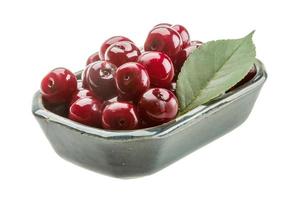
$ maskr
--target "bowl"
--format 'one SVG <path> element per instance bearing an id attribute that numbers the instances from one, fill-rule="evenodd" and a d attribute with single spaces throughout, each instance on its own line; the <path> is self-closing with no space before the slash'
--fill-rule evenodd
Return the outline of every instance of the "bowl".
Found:
<path id="1" fill-rule="evenodd" d="M 32 110 L 34 115 L 52 146 L 58 155 L 67 160 L 78 165 L 97 172 L 116 177 L 124 178 L 137 177 L 151 174 L 160 170 L 188 154 L 232 130 L 241 124 L 246 120 L 250 113 L 261 89 L 267 77 L 263 64 L 258 59 L 256 61 L 257 74 L 252 80 L 234 90 L 220 96 L 204 105 L 202 105 L 183 115 L 167 123 L 154 127 L 128 131 L 110 131 L 86 126 L 55 114 L 46 109 L 43 104 L 40 92 L 36 92 L 33 99 Z M 81 72 L 77 72 L 77 77 L 80 77 Z"/>

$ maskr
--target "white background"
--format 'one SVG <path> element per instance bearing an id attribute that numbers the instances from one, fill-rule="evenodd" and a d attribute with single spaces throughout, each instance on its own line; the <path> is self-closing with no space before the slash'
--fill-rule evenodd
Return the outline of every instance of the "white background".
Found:
<path id="1" fill-rule="evenodd" d="M 161 1 L 157 0 L 139 1 L 112 1 L 108 0 L 98 1 L 62 1 L 58 0 L 42 1 L 1 0 L 0 5 L 0 67 L 1 71 L 0 112 L 0 199 L 4 200 L 13 199 L 48 200 L 59 199 L 114 199 L 142 200 L 165 199 L 223 199 L 227 200 L 272 199 L 293 200 L 293 141 L 292 92 L 293 54 L 292 7 L 289 0 L 267 1 L 246 0 L 242 1 L 206 1 Z M 83 169 L 65 161 L 55 154 L 31 113 L 31 103 L 33 94 L 38 88 L 42 78 L 52 68 L 63 66 L 75 71 L 84 67 L 87 56 L 98 50 L 101 43 L 107 38 L 114 35 L 126 35 L 141 46 L 151 27 L 159 22 L 179 23 L 185 25 L 194 39 L 206 41 L 214 39 L 239 38 L 256 29 L 254 39 L 257 49 L 257 55 L 266 65 L 269 77 L 248 120 L 241 126 L 230 133 L 184 158 L 154 175 L 136 179 L 124 180 L 112 178 Z"/>

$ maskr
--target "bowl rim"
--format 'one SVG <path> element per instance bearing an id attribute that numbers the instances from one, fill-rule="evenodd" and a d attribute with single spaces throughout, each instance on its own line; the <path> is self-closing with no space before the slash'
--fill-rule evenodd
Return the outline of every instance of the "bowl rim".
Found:
<path id="1" fill-rule="evenodd" d="M 56 123 L 79 132 L 80 134 L 90 136 L 96 137 L 104 139 L 119 140 L 129 140 L 145 138 L 152 138 L 163 137 L 168 136 L 174 132 L 173 130 L 182 128 L 198 121 L 219 110 L 224 107 L 231 102 L 235 101 L 243 96 L 252 92 L 265 82 L 267 78 L 267 74 L 265 68 L 263 64 L 260 60 L 256 59 L 255 64 L 257 69 L 257 73 L 254 78 L 249 81 L 243 85 L 229 92 L 225 93 L 203 105 L 199 106 L 179 117 L 166 123 L 156 126 L 142 129 L 128 130 L 109 130 L 91 127 L 87 126 L 58 115 L 46 109 L 43 105 L 41 95 L 39 89 L 35 94 L 33 98 L 32 109 L 32 113 L 37 117 L 43 118 L 50 122 Z M 82 71 L 80 71 L 75 74 L 80 75 Z"/>

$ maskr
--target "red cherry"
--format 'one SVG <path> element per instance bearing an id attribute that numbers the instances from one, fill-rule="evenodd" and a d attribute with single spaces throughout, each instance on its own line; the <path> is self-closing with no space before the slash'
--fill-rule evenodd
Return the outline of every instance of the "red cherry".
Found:
<path id="1" fill-rule="evenodd" d="M 185 48 L 178 53 L 177 56 L 174 61 L 175 77 L 176 80 L 177 78 L 177 77 L 184 63 L 188 57 L 194 50 L 198 48 L 197 46 L 189 46 Z"/>
<path id="2" fill-rule="evenodd" d="M 99 52 L 97 52 L 93 54 L 87 59 L 86 65 L 88 65 L 94 62 L 101 60 L 99 54 Z"/>
<path id="3" fill-rule="evenodd" d="M 149 33 L 144 45 L 144 49 L 147 51 L 158 51 L 167 54 L 172 60 L 182 48 L 182 39 L 179 33 L 172 28 L 171 27 L 163 26 L 159 26 L 154 28 L 149 32 Z"/>
<path id="4" fill-rule="evenodd" d="M 129 62 L 124 64 L 117 69 L 115 79 L 117 90 L 118 88 L 119 97 L 124 100 L 136 100 L 149 88 L 150 84 L 150 79 L 146 70 L 144 66 L 138 63 L 133 62 Z"/>
<path id="5" fill-rule="evenodd" d="M 58 115 L 63 117 L 67 117 L 68 115 L 69 109 L 69 105 L 67 103 L 55 104 L 51 104 L 47 102 L 43 98 L 43 104 L 46 109 Z"/>
<path id="6" fill-rule="evenodd" d="M 135 103 L 133 101 L 129 100 L 125 100 L 118 96 L 116 96 L 111 99 L 104 101 L 103 106 L 104 109 L 106 106 L 115 102 L 120 102 L 129 103 L 135 105 Z"/>
<path id="7" fill-rule="evenodd" d="M 189 46 L 183 49 L 179 52 L 174 60 L 173 65 L 174 63 L 175 73 L 175 79 L 177 79 L 177 77 L 185 61 L 192 52 L 196 49 L 202 46 L 203 44 L 203 42 L 195 40 L 190 42 Z"/>
<path id="8" fill-rule="evenodd" d="M 90 91 L 86 89 L 79 89 L 72 97 L 70 105 L 71 105 L 76 101 L 79 99 L 87 97 L 93 97 L 94 99 L 94 94 Z"/>
<path id="9" fill-rule="evenodd" d="M 86 74 L 85 80 L 88 85 L 90 90 L 95 94 L 95 96 L 99 97 L 105 100 L 112 98 L 117 95 L 116 94 L 116 89 L 114 77 L 117 69 L 116 66 L 109 62 L 105 61 L 98 61 L 89 65 L 89 68 Z"/>
<path id="10" fill-rule="evenodd" d="M 113 37 L 112 37 L 108 39 L 105 41 L 104 42 L 102 45 L 100 49 L 100 55 L 99 53 L 101 60 L 103 60 L 105 59 L 105 53 L 108 47 L 117 42 L 123 41 L 127 41 L 132 42 L 129 38 L 122 36 L 115 36 Z"/>
<path id="11" fill-rule="evenodd" d="M 134 105 L 129 103 L 123 102 L 115 102 L 106 106 L 103 111 L 102 116 L 102 124 L 103 128 L 107 129 L 118 130 L 129 130 L 138 128 L 138 123 L 139 123 L 137 114 Z"/>
<path id="12" fill-rule="evenodd" d="M 148 128 L 153 127 L 158 125 L 158 124 L 156 121 L 155 123 L 150 121 L 146 121 L 142 120 L 140 124 L 140 128 L 145 129 L 143 128 Z"/>
<path id="13" fill-rule="evenodd" d="M 138 58 L 138 62 L 144 66 L 145 66 L 151 81 L 151 85 L 153 85 L 159 87 L 168 87 L 170 84 L 174 76 L 174 68 L 171 60 L 166 54 L 159 52 L 150 51 L 144 53 Z"/>
<path id="14" fill-rule="evenodd" d="M 226 92 L 229 92 L 243 85 L 249 81 L 253 79 L 257 72 L 257 70 L 255 66 L 255 64 L 250 70 L 246 76 L 240 81 Z"/>
<path id="15" fill-rule="evenodd" d="M 104 101 L 103 105 L 103 109 L 108 105 L 112 103 L 120 101 L 118 100 L 118 96 L 116 96 L 112 98 Z"/>
<path id="16" fill-rule="evenodd" d="M 178 110 L 178 102 L 176 96 L 170 91 L 166 89 L 160 88 L 153 88 L 145 92 L 141 98 L 138 104 L 138 107 L 140 115 L 144 121 L 151 122 L 154 124 L 159 124 L 167 122 L 175 118 L 177 114 Z"/>
<path id="17" fill-rule="evenodd" d="M 70 107 L 69 114 L 69 119 L 87 125 L 95 127 L 100 127 L 101 123 L 101 113 L 102 103 L 99 99 L 95 99 L 90 97 L 85 97 L 80 99 L 79 99 L 73 103 Z"/>
<path id="18" fill-rule="evenodd" d="M 43 79 L 41 83 L 41 93 L 43 98 L 47 103 L 52 104 L 57 104 L 68 103 L 71 99 L 72 95 L 76 92 L 77 88 L 77 81 L 76 77 L 72 72 L 67 69 L 63 68 L 56 68 L 47 74 Z"/>
<path id="19" fill-rule="evenodd" d="M 125 63 L 130 62 L 136 62 L 139 55 L 141 54 L 139 48 L 135 46 L 132 42 L 126 41 L 120 41 L 122 42 L 117 42 L 111 45 L 107 50 L 105 54 L 105 60 L 110 62 L 114 64 L 118 67 Z"/>
<path id="20" fill-rule="evenodd" d="M 182 48 L 184 48 L 188 46 L 189 46 L 190 42 L 190 36 L 187 30 L 184 26 L 180 25 L 177 24 L 177 25 L 172 26 L 173 29 L 179 33 L 182 39 Z"/>
<path id="21" fill-rule="evenodd" d="M 92 64 L 92 63 L 88 65 L 87 65 L 85 69 L 83 70 L 81 75 L 82 83 L 82 88 L 87 89 L 89 89 L 88 80 L 87 81 L 88 74 L 87 74 L 89 69 Z"/>

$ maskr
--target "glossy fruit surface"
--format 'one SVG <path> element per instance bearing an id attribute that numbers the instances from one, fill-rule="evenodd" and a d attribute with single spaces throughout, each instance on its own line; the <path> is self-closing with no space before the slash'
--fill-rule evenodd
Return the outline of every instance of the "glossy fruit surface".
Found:
<path id="1" fill-rule="evenodd" d="M 106 106 L 103 111 L 102 116 L 102 124 L 103 128 L 107 129 L 116 130 L 129 130 L 138 128 L 139 124 L 139 120 L 134 105 L 129 103 L 123 102 L 115 102 Z"/>
<path id="2" fill-rule="evenodd" d="M 69 119 L 87 125 L 95 127 L 100 127 L 101 123 L 101 111 L 102 103 L 100 100 L 89 97 L 85 97 L 77 100 L 70 106 L 69 113 Z"/>
<path id="3" fill-rule="evenodd" d="M 107 50 L 105 54 L 105 60 L 110 62 L 114 64 L 118 67 L 125 63 L 130 62 L 136 62 L 139 55 L 141 54 L 139 48 L 132 43 L 133 42 L 125 41 L 120 41 L 122 42 L 117 42 L 111 45 Z"/>
<path id="4" fill-rule="evenodd" d="M 177 114 L 178 110 L 178 102 L 176 96 L 170 91 L 166 89 L 160 88 L 153 88 L 148 90 L 148 91 L 144 93 L 139 102 L 138 105 L 139 112 L 142 119 L 148 122 L 152 122 L 155 124 L 159 124 L 167 122 L 175 118 Z"/>
<path id="5" fill-rule="evenodd" d="M 182 48 L 184 48 L 188 46 L 189 46 L 190 42 L 190 37 L 189 33 L 185 27 L 181 25 L 177 25 L 179 24 L 172 26 L 173 29 L 179 33 L 182 39 Z"/>
<path id="6" fill-rule="evenodd" d="M 87 97 L 94 97 L 94 94 L 89 90 L 81 88 L 81 89 L 78 90 L 72 97 L 70 105 L 72 104 L 79 99 Z"/>
<path id="7" fill-rule="evenodd" d="M 55 104 L 68 103 L 71 99 L 72 95 L 76 92 L 77 88 L 77 81 L 76 77 L 72 72 L 65 68 L 56 68 L 47 74 L 43 79 L 41 83 L 41 93 L 43 98 L 47 103 L 51 104 Z"/>
<path id="8" fill-rule="evenodd" d="M 88 74 L 87 74 L 89 69 L 92 64 L 93 66 L 93 63 L 92 63 L 88 65 L 87 65 L 85 69 L 83 70 L 81 75 L 82 83 L 82 88 L 87 89 L 89 89 L 88 80 L 87 81 Z"/>
<path id="9" fill-rule="evenodd" d="M 194 50 L 198 48 L 197 46 L 189 46 L 185 48 L 180 51 L 177 55 L 173 63 L 174 63 L 175 74 L 175 78 L 177 78 L 178 75 L 181 70 L 182 67 L 184 63 L 188 57 Z"/>
<path id="10" fill-rule="evenodd" d="M 150 86 L 150 79 L 147 71 L 144 66 L 138 63 L 134 62 L 130 62 L 124 64 L 117 69 L 115 79 L 116 85 L 119 95 L 120 98 L 124 100 L 134 100 L 139 98 Z"/>
<path id="11" fill-rule="evenodd" d="M 99 52 L 97 52 L 93 54 L 87 59 L 86 65 L 88 65 L 94 62 L 101 60 L 100 57 Z"/>
<path id="12" fill-rule="evenodd" d="M 159 87 L 168 87 L 170 84 L 174 76 L 174 67 L 172 62 L 170 58 L 165 54 L 160 52 L 149 51 L 144 53 L 138 58 L 138 62 L 144 66 L 145 66 L 151 81 L 151 85 Z"/>
<path id="13" fill-rule="evenodd" d="M 180 34 L 172 28 L 171 27 L 163 26 L 157 26 L 152 29 L 149 33 L 146 40 L 144 45 L 144 49 L 147 51 L 158 51 L 167 54 L 172 60 L 182 48 L 182 40 Z"/>
<path id="14" fill-rule="evenodd" d="M 114 77 L 117 69 L 115 65 L 109 62 L 105 61 L 99 61 L 95 62 L 90 65 L 85 78 L 88 85 L 90 89 L 96 96 L 101 98 L 105 100 L 112 98 L 117 95 L 116 94 L 116 89 Z"/>
<path id="15" fill-rule="evenodd" d="M 101 60 L 104 60 L 105 58 L 105 53 L 108 47 L 117 42 L 123 41 L 127 41 L 132 42 L 129 38 L 122 36 L 115 36 L 110 38 L 109 38 L 105 41 L 104 42 L 101 47 L 100 49 L 100 53 L 99 53 Z"/>
<path id="16" fill-rule="evenodd" d="M 185 61 L 192 52 L 196 49 L 202 46 L 203 44 L 203 42 L 195 40 L 189 43 L 189 46 L 186 47 L 179 52 L 174 60 L 173 65 L 174 63 L 175 74 L 175 78 L 177 78 L 179 72 L 180 72 L 183 65 Z"/>

